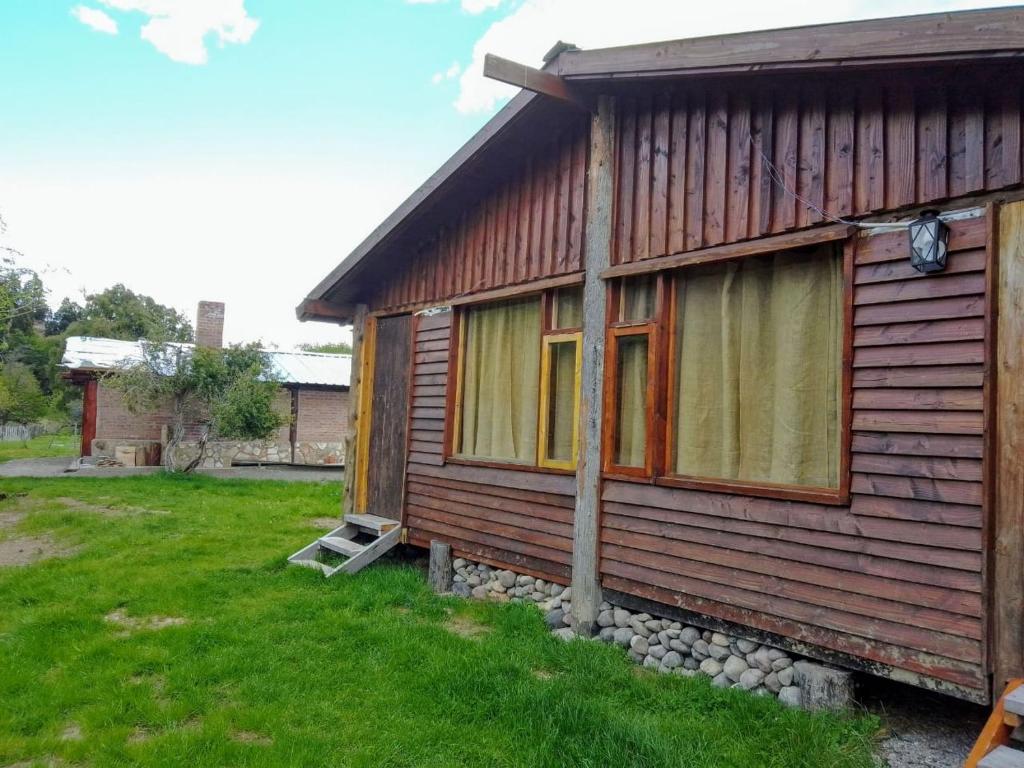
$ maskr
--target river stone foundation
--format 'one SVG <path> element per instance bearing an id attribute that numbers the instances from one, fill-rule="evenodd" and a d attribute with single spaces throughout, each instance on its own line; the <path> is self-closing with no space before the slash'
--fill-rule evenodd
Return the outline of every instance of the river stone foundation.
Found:
<path id="1" fill-rule="evenodd" d="M 594 639 L 623 647 L 635 663 L 661 673 L 685 676 L 707 676 L 715 687 L 744 689 L 756 695 L 776 697 L 782 704 L 810 709 L 843 709 L 852 703 L 851 673 L 792 656 L 786 652 L 743 637 L 714 632 L 645 613 L 636 613 L 603 601 L 596 621 L 600 629 Z M 460 558 L 453 561 L 453 593 L 460 596 L 504 602 L 532 602 L 544 612 L 546 624 L 554 634 L 567 641 L 576 638 L 571 615 L 571 588 L 530 576 Z"/>

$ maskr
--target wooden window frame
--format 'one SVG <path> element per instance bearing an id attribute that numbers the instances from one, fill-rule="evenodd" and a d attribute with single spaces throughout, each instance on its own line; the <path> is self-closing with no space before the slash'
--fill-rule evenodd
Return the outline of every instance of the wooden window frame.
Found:
<path id="1" fill-rule="evenodd" d="M 853 275 L 857 237 L 849 235 L 850 230 L 830 227 L 815 238 L 809 233 L 802 233 L 799 239 L 770 238 L 760 249 L 751 243 L 742 244 L 743 248 L 722 248 L 711 258 L 691 258 L 684 264 L 668 264 L 658 275 L 655 318 L 647 323 L 625 323 L 618 320 L 622 300 L 621 279 L 650 270 L 608 275 L 609 303 L 605 368 L 605 426 L 602 450 L 604 476 L 608 478 L 647 482 L 660 486 L 834 505 L 849 505 L 851 493 L 853 338 Z M 676 388 L 676 345 L 675 302 L 676 276 L 688 266 L 738 260 L 801 247 L 840 242 L 842 263 L 841 392 L 839 407 L 839 487 L 827 488 L 678 475 L 671 471 L 673 456 L 675 409 L 672 399 Z M 628 333 L 651 333 L 648 360 L 647 456 L 644 467 L 625 467 L 614 463 L 615 439 L 617 435 L 617 338 Z M 650 372 L 655 372 L 656 380 L 652 385 Z M 847 232 L 846 238 L 836 237 L 839 232 Z"/>
<path id="2" fill-rule="evenodd" d="M 448 372 L 455 377 L 455 388 L 449 388 L 446 404 L 443 456 L 444 463 L 550 474 L 575 475 L 578 456 L 579 434 L 580 381 L 582 362 L 582 327 L 559 329 L 553 327 L 556 314 L 556 296 L 559 289 L 582 286 L 582 275 L 570 275 L 548 280 L 538 281 L 529 287 L 502 289 L 457 302 L 453 302 L 452 335 L 449 351 Z M 498 301 L 530 298 L 534 296 L 539 297 L 541 306 L 541 332 L 538 342 L 541 346 L 541 367 L 538 383 L 539 387 L 537 449 L 533 461 L 522 461 L 476 458 L 460 455 L 466 328 L 466 311 Z M 546 458 L 547 405 L 549 405 L 546 382 L 549 369 L 545 369 L 545 358 L 552 343 L 564 342 L 576 338 L 576 389 L 574 405 L 573 463 Z"/>
<path id="3" fill-rule="evenodd" d="M 666 274 L 659 272 L 655 285 L 655 296 L 653 317 L 639 321 L 627 321 L 621 319 L 624 314 L 624 293 L 621 279 L 608 284 L 608 318 L 604 367 L 605 375 L 604 398 L 603 471 L 607 477 L 615 478 L 652 480 L 660 470 L 660 446 L 663 440 L 664 410 L 664 385 L 663 356 L 660 352 L 665 331 L 664 317 L 666 308 Z M 648 341 L 647 368 L 648 373 L 645 397 L 645 449 L 643 466 L 630 466 L 615 463 L 615 451 L 619 426 L 617 417 L 619 400 L 618 353 L 619 340 L 623 337 L 645 335 Z"/>
<path id="4" fill-rule="evenodd" d="M 555 332 L 542 334 L 539 411 L 537 466 L 545 468 L 567 470 L 575 473 L 578 459 L 579 435 L 580 384 L 582 364 L 582 334 L 579 330 L 567 332 Z M 575 343 L 574 385 L 575 383 L 572 418 L 574 426 L 571 447 L 571 459 L 567 460 L 552 459 L 548 455 L 548 445 L 549 413 L 551 401 L 550 375 L 551 371 L 551 346 L 571 342 Z"/>

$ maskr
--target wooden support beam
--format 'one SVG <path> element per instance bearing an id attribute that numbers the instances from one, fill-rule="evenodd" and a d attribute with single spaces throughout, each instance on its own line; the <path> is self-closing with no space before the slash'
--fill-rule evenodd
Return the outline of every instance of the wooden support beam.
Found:
<path id="1" fill-rule="evenodd" d="M 344 487 L 342 497 L 342 515 L 354 514 L 355 510 L 356 489 L 358 474 L 358 437 L 362 426 L 360 422 L 360 412 L 363 366 L 362 362 L 366 353 L 364 349 L 365 332 L 368 313 L 366 305 L 361 304 L 356 306 L 353 320 L 352 343 L 352 354 L 350 368 L 349 407 L 349 433 L 345 438 L 345 450 Z"/>
<path id="2" fill-rule="evenodd" d="M 436 594 L 446 594 L 451 591 L 453 578 L 452 571 L 452 557 L 450 544 L 436 540 L 430 540 L 428 584 Z"/>
<path id="3" fill-rule="evenodd" d="M 993 611 L 992 623 L 994 662 L 993 687 L 997 694 L 1010 679 L 1024 676 L 1024 202 L 1015 202 L 998 207 L 998 224 L 991 227 L 995 259 L 994 278 L 995 337 L 994 358 L 991 370 L 995 376 L 993 406 L 992 477 L 994 496 L 991 512 L 993 529 L 994 559 L 992 571 Z"/>
<path id="4" fill-rule="evenodd" d="M 296 309 L 296 314 L 299 321 L 312 320 L 326 320 L 346 323 L 353 318 L 353 313 L 349 308 L 340 306 L 326 301 L 310 299 L 306 298 Z"/>
<path id="5" fill-rule="evenodd" d="M 485 54 L 484 76 L 533 92 L 571 103 L 586 109 L 588 108 L 576 89 L 562 78 L 557 75 L 503 58 L 492 54 Z"/>
<path id="6" fill-rule="evenodd" d="M 601 452 L 602 434 L 606 307 L 606 289 L 600 274 L 610 266 L 614 182 L 615 112 L 613 97 L 601 96 L 591 122 L 591 141 L 588 171 L 588 193 L 584 250 L 585 279 L 584 284 L 582 338 L 583 354 L 580 391 L 579 424 L 579 450 L 575 507 L 572 583 L 572 610 L 576 631 L 582 634 L 593 634 L 601 597 L 599 566 L 599 529 L 602 461 Z"/>

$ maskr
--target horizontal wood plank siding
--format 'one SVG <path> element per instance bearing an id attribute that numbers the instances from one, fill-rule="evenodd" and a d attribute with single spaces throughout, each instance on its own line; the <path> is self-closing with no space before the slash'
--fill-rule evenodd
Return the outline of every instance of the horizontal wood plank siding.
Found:
<path id="1" fill-rule="evenodd" d="M 852 496 L 849 506 L 818 505 L 609 480 L 604 487 L 601 541 L 601 573 L 605 587 L 779 634 L 969 688 L 984 696 L 986 624 L 983 573 L 983 426 L 982 367 L 985 351 L 985 219 L 980 217 L 953 222 L 948 272 L 922 279 L 907 263 L 905 231 L 860 238 L 857 249 L 854 288 L 854 366 Z M 914 316 L 913 307 L 935 295 L 969 309 L 953 319 Z M 881 286 L 887 299 L 901 303 L 903 315 L 890 320 L 872 315 Z"/>
<path id="2" fill-rule="evenodd" d="M 392 279 L 382 282 L 370 308 L 381 311 L 397 311 L 405 307 L 435 304 L 463 296 L 581 270 L 586 184 L 587 123 L 582 122 L 545 137 L 526 162 L 493 187 L 491 192 L 450 221 L 440 221 L 418 252 L 395 268 Z"/>
<path id="3" fill-rule="evenodd" d="M 411 543 L 426 547 L 432 539 L 449 542 L 456 554 L 568 585 L 570 579 L 575 479 L 570 476 L 463 465 L 443 462 L 444 404 L 448 383 L 447 362 L 443 363 L 444 373 L 435 372 L 434 363 L 421 362 L 421 353 L 447 354 L 451 331 L 451 312 L 420 318 L 415 341 L 416 358 L 413 370 L 412 414 L 405 500 L 405 520 Z"/>
<path id="4" fill-rule="evenodd" d="M 1015 63 L 988 73 L 947 71 L 916 75 L 907 71 L 879 76 L 830 75 L 826 89 L 819 78 L 799 77 L 763 82 L 724 79 L 711 90 L 705 84 L 660 90 L 657 98 L 627 98 L 620 101 L 613 264 L 622 264 L 807 227 L 823 221 L 815 207 L 836 216 L 860 216 L 1021 184 L 1022 175 L 1021 67 Z M 860 269 L 857 280 L 871 283 L 886 270 Z M 669 183 L 662 182 L 669 168 Z"/>

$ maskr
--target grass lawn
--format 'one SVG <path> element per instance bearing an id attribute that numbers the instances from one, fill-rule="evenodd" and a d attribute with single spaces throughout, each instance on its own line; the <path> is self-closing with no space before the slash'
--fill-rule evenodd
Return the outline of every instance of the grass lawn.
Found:
<path id="1" fill-rule="evenodd" d="M 339 503 L 337 486 L 155 475 L 126 479 L 0 480 L 0 553 L 11 557 L 13 538 L 61 554 L 29 565 L 0 567 L 0 765 L 176 766 L 654 766 L 784 768 L 802 766 L 871 767 L 874 719 L 811 715 L 735 691 L 713 689 L 706 680 L 660 675 L 637 668 L 620 649 L 580 640 L 567 645 L 547 633 L 536 607 L 471 602 L 431 595 L 419 569 L 395 562 L 327 580 L 313 571 L 285 565 L 285 557 L 317 535 L 314 519 L 334 515 Z"/>
<path id="2" fill-rule="evenodd" d="M 67 434 L 58 435 L 44 435 L 25 441 L 0 441 L 0 463 L 16 459 L 69 456 L 77 456 L 80 446 L 81 437 Z"/>

